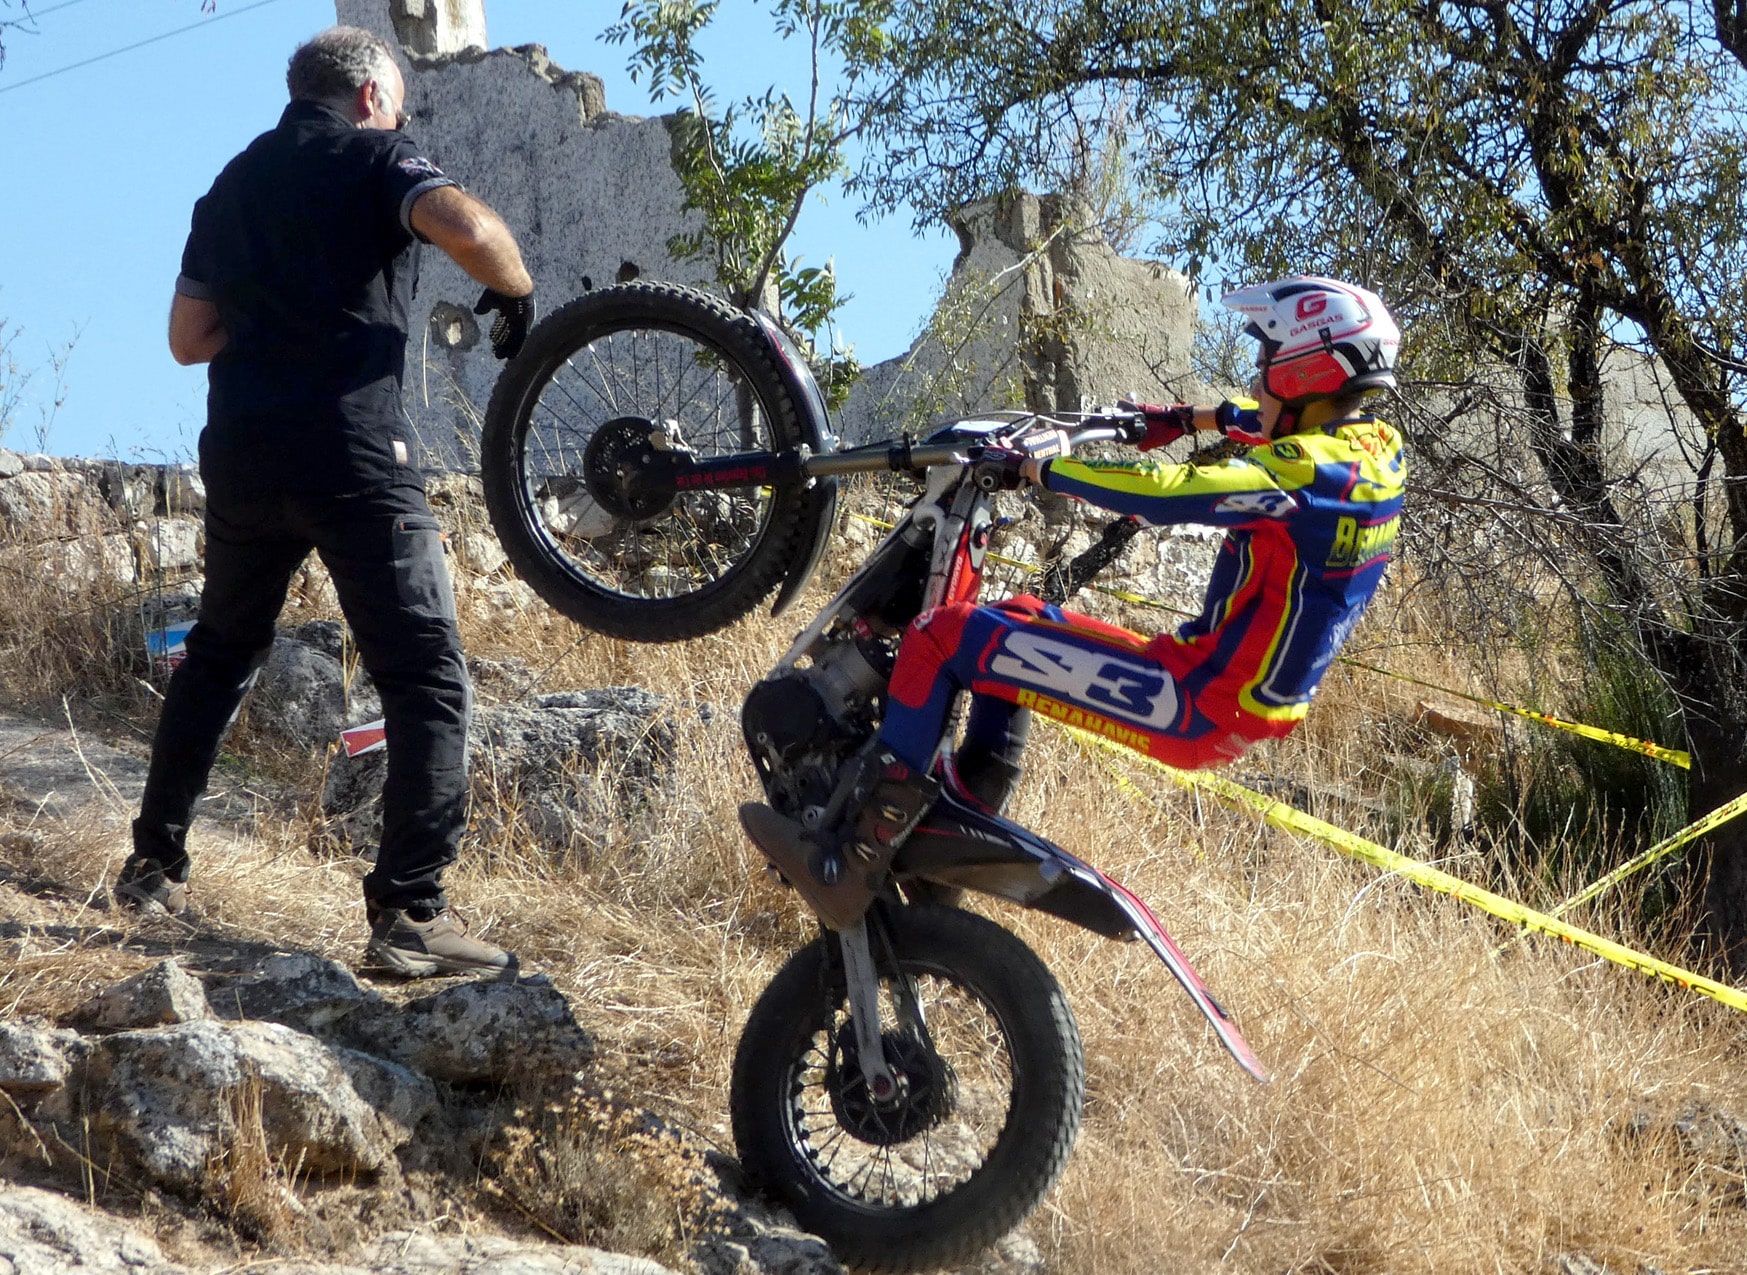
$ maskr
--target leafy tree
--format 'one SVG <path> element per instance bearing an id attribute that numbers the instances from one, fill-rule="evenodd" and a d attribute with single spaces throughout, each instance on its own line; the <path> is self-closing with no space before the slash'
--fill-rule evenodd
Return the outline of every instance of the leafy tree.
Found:
<path id="1" fill-rule="evenodd" d="M 1403 311 L 1415 368 L 1443 406 L 1415 431 L 1422 450 L 1453 473 L 1452 499 L 1483 485 L 1515 507 L 1511 536 L 1587 563 L 1583 597 L 1622 623 L 1674 697 L 1694 760 L 1687 801 L 1694 816 L 1747 789 L 1747 368 L 1747 279 L 1740 266 L 1747 227 L 1747 8 L 1717 0 L 1713 16 L 1668 0 L 1202 0 L 895 0 L 870 93 L 882 152 L 860 181 L 876 203 L 937 209 L 1010 188 L 1059 160 L 1063 148 L 1121 109 L 1135 175 L 1162 214 L 1163 249 L 1201 275 L 1214 263 L 1247 277 L 1315 268 L 1372 282 Z M 1604 401 L 1620 345 L 1654 357 L 1671 397 L 1700 427 L 1683 508 L 1659 518 L 1626 459 L 1604 447 Z M 1738 963 L 1747 958 L 1747 821 L 1732 822 L 1708 840 L 1703 904 L 1713 932 Z M 1471 444 L 1479 409 L 1487 406 L 1540 477 L 1514 478 Z"/>
<path id="2" fill-rule="evenodd" d="M 686 208 L 701 214 L 700 229 L 674 238 L 669 247 L 679 258 L 711 261 L 719 283 L 735 303 L 744 308 L 770 302 L 808 349 L 832 407 L 839 406 L 860 371 L 851 349 L 830 340 L 818 348 L 842 302 L 830 264 L 802 267 L 784 251 L 810 193 L 846 172 L 845 148 L 862 128 L 867 112 L 853 113 L 848 104 L 883 37 L 878 21 L 887 6 L 862 0 L 770 0 L 775 32 L 783 41 L 803 40 L 809 55 L 809 83 L 799 102 L 777 89 L 722 106 L 707 86 L 697 41 L 716 15 L 718 0 L 626 0 L 620 21 L 607 29 L 608 42 L 631 45 L 630 73 L 637 81 L 646 78 L 656 101 L 672 95 L 684 100 L 675 120 L 676 167 L 686 193 Z M 824 86 L 833 60 L 841 66 L 841 91 L 827 95 Z"/>

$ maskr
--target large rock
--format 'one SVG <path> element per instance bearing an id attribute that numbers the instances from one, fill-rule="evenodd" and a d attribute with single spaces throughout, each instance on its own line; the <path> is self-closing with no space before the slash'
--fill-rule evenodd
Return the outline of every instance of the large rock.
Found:
<path id="1" fill-rule="evenodd" d="M 824 1240 L 796 1228 L 792 1216 L 762 1201 L 749 1189 L 737 1164 L 713 1152 L 705 1154 L 706 1163 L 714 1178 L 715 1195 L 719 1208 L 710 1233 L 701 1238 L 690 1253 L 702 1275 L 746 1275 L 750 1272 L 767 1272 L 771 1275 L 842 1275 L 843 1268 Z"/>
<path id="2" fill-rule="evenodd" d="M 468 743 L 477 818 L 486 836 L 525 835 L 552 856 L 583 859 L 617 822 L 643 802 L 664 776 L 671 757 L 673 727 L 661 714 L 663 699 L 639 687 L 610 687 L 540 696 L 529 702 L 490 706 L 476 711 Z M 380 835 L 380 800 L 385 761 L 382 752 L 352 758 L 336 757 L 328 771 L 322 799 L 328 834 L 352 852 L 369 855 Z"/>
<path id="3" fill-rule="evenodd" d="M 73 535 L 45 540 L 37 548 L 37 565 L 45 577 L 67 593 L 82 593 L 105 584 L 132 585 L 137 577 L 136 549 L 132 536 L 124 532 L 110 532 Z"/>
<path id="4" fill-rule="evenodd" d="M 340 624 L 330 621 L 315 621 L 277 637 L 253 693 L 261 707 L 255 720 L 303 747 L 321 747 L 336 741 L 347 726 L 367 722 L 381 715 L 380 701 L 360 668 L 349 678 L 341 659 Z"/>
<path id="5" fill-rule="evenodd" d="M 325 1039 L 342 1030 L 346 1020 L 359 1008 L 382 1003 L 380 994 L 362 984 L 346 965 L 308 953 L 278 953 L 267 958 L 260 967 L 238 974 L 209 975 L 207 979 L 208 999 L 220 1017 L 276 1022 Z"/>
<path id="6" fill-rule="evenodd" d="M 32 1107 L 62 1093 L 72 1070 L 89 1052 L 89 1046 L 75 1032 L 18 1022 L 0 1022 L 0 1091 L 22 1107 Z"/>
<path id="7" fill-rule="evenodd" d="M 107 988 L 87 1000 L 68 1016 L 68 1025 L 97 1032 L 110 1032 L 197 1021 L 213 1016 L 200 981 L 183 969 L 179 961 L 172 957 Z"/>
<path id="8" fill-rule="evenodd" d="M 354 1257 L 337 1262 L 309 1259 L 254 1259 L 241 1266 L 227 1257 L 209 1271 L 215 1275 L 244 1268 L 259 1275 L 676 1275 L 671 1269 L 653 1261 L 580 1246 L 546 1244 L 488 1236 L 435 1236 L 422 1231 L 389 1232 L 363 1245 Z M 0 1275 L 200 1275 L 189 1268 L 170 1263 L 157 1243 L 109 1215 L 46 1190 L 0 1185 Z"/>
<path id="9" fill-rule="evenodd" d="M 141 567 L 165 571 L 192 568 L 201 564 L 202 524 L 191 519 L 154 517 L 143 522 L 136 531 L 140 548 Z"/>
<path id="10" fill-rule="evenodd" d="M 361 1256 L 370 1275 L 676 1275 L 671 1269 L 649 1259 L 611 1253 L 582 1246 L 540 1245 L 498 1237 L 437 1237 L 422 1231 L 386 1234 Z M 307 1275 L 328 1275 L 325 1271 L 311 1270 Z"/>
<path id="11" fill-rule="evenodd" d="M 572 1075 L 594 1058 L 595 1044 L 576 1022 L 566 998 L 542 976 L 516 981 L 469 981 L 399 1006 L 381 1003 L 363 1007 L 348 1020 L 348 1035 L 361 1046 L 436 1080 L 459 1084 L 494 1083 L 526 1083 Z"/>
<path id="12" fill-rule="evenodd" d="M 116 460 L 102 461 L 95 475 L 97 490 L 112 510 L 122 521 L 130 523 L 153 515 L 157 505 L 157 491 L 161 484 L 160 467 L 126 463 Z"/>
<path id="13" fill-rule="evenodd" d="M 272 1023 L 225 1024 L 209 1020 L 110 1036 L 97 1043 L 80 1077 L 91 1100 L 92 1132 L 157 1183 L 195 1195 L 207 1189 L 212 1164 L 248 1130 L 239 1126 L 239 1113 L 256 1107 L 268 1151 L 313 1173 L 373 1173 L 392 1165 L 394 1147 L 411 1135 L 409 1129 L 381 1115 L 362 1098 L 335 1052 L 312 1038 Z"/>
<path id="14" fill-rule="evenodd" d="M 108 1215 L 46 1190 L 0 1184 L 0 1275 L 188 1275 L 185 1268 L 169 1263 L 157 1243 Z"/>
<path id="15" fill-rule="evenodd" d="M 38 470 L 30 468 L 30 458 L 24 458 L 24 471 L 0 481 L 0 526 L 22 537 L 36 539 L 85 535 L 102 530 L 105 524 L 103 505 L 95 488 L 80 475 L 52 469 Z"/>
<path id="16" fill-rule="evenodd" d="M 202 515 L 205 509 L 206 489 L 197 466 L 185 464 L 166 465 L 162 472 L 159 500 L 159 510 L 168 517 Z"/>

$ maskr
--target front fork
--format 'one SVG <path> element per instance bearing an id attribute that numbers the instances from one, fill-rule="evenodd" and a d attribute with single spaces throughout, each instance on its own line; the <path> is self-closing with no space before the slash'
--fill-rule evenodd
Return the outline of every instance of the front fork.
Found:
<path id="1" fill-rule="evenodd" d="M 898 1083 L 887 1063 L 880 1024 L 879 979 L 869 942 L 868 921 L 866 916 L 854 926 L 838 933 L 844 962 L 848 998 L 857 1045 L 859 1064 L 870 1094 L 877 1102 L 890 1102 L 898 1096 Z"/>
<path id="2" fill-rule="evenodd" d="M 880 1016 L 880 977 L 872 951 L 872 938 L 876 936 L 889 971 L 898 1026 L 913 1032 L 926 1057 L 937 1058 L 915 983 L 904 971 L 880 914 L 882 905 L 877 903 L 857 925 L 836 934 L 843 956 L 847 993 L 861 1072 L 869 1093 L 878 1104 L 893 1104 L 904 1098 L 901 1084 L 888 1065 Z"/>

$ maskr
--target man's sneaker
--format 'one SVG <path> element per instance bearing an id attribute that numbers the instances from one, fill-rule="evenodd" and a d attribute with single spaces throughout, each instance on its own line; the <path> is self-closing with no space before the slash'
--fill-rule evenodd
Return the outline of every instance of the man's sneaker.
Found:
<path id="1" fill-rule="evenodd" d="M 180 915 L 188 909 L 188 886 L 186 881 L 175 881 L 167 876 L 161 863 L 155 859 L 130 856 L 125 862 L 112 889 L 112 897 L 119 907 L 142 913 Z"/>
<path id="2" fill-rule="evenodd" d="M 365 953 L 364 968 L 414 978 L 437 974 L 502 973 L 516 968 L 515 958 L 500 947 L 467 937 L 467 925 L 452 908 L 446 908 L 425 920 L 416 920 L 404 909 L 370 908 L 371 934 Z"/>

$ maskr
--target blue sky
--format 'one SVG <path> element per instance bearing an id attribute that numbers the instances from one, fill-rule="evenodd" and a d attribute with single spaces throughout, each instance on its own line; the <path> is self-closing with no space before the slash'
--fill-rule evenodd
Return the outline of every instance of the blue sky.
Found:
<path id="1" fill-rule="evenodd" d="M 164 321 L 192 206 L 228 158 L 275 121 L 284 103 L 284 62 L 295 45 L 335 19 L 331 0 L 218 0 L 216 14 L 202 15 L 199 0 L 32 0 L 37 34 L 9 28 L 0 80 L 0 317 L 15 336 L 11 358 L 32 377 L 2 445 L 17 450 L 156 461 L 192 459 L 204 414 L 205 371 L 176 367 L 164 346 Z M 834 257 L 843 288 L 856 296 L 843 314 L 843 334 L 869 363 L 901 353 L 920 326 L 957 246 L 948 232 L 917 239 L 903 218 L 858 225 L 853 202 L 839 196 L 807 207 L 793 247 L 811 265 Z M 618 0 L 485 0 L 491 44 L 542 43 L 565 69 L 592 71 L 606 80 L 608 107 L 631 115 L 659 112 L 625 74 L 626 50 L 599 42 L 600 31 L 619 14 Z M 775 40 L 763 7 L 750 0 L 725 0 L 706 48 L 712 81 L 725 95 L 760 91 L 771 82 Z M 156 37 L 155 43 L 32 83 L 23 81 Z M 67 357 L 57 396 L 53 361 Z M 22 16 L 17 0 L 0 17 Z"/>

